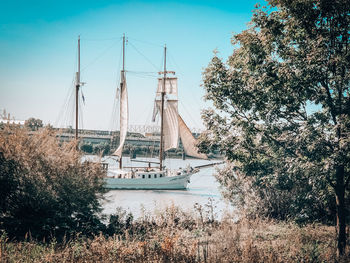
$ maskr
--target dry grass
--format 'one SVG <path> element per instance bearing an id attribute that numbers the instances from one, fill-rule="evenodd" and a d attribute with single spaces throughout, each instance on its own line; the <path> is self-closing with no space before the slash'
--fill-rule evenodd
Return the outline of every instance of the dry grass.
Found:
<path id="1" fill-rule="evenodd" d="M 133 223 L 130 229 L 126 230 L 123 235 L 115 235 L 107 238 L 101 234 L 89 239 L 78 237 L 72 240 L 59 244 L 52 242 L 48 244 L 34 242 L 29 240 L 24 242 L 9 242 L 4 234 L 1 239 L 1 249 L 0 254 L 1 262 L 336 262 L 336 252 L 334 227 L 314 224 L 300 227 L 292 223 L 281 223 L 263 220 L 242 220 L 235 222 L 228 217 L 220 222 L 214 222 L 202 221 L 199 216 L 187 214 L 175 207 L 169 207 L 160 215 L 153 217 L 148 215 L 147 220 L 141 219 Z M 350 262 L 348 258 L 338 259 L 338 262 Z"/>

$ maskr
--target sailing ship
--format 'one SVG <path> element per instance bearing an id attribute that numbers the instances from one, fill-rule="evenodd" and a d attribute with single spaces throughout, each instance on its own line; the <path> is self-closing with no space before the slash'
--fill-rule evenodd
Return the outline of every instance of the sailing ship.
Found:
<path id="1" fill-rule="evenodd" d="M 198 172 L 200 167 L 193 167 L 189 166 L 173 170 L 166 168 L 163 164 L 164 153 L 168 150 L 178 147 L 180 137 L 186 155 L 197 158 L 203 159 L 207 159 L 206 155 L 198 152 L 196 145 L 196 140 L 178 112 L 178 92 L 177 77 L 175 77 L 175 72 L 166 70 L 166 45 L 164 48 L 164 71 L 158 73 L 162 76 L 158 78 L 158 85 L 156 95 L 153 117 L 153 121 L 155 121 L 156 116 L 160 115 L 161 124 L 160 131 L 160 140 L 159 163 L 149 161 L 147 167 L 133 167 L 123 168 L 122 161 L 122 153 L 127 134 L 128 120 L 128 98 L 126 77 L 125 64 L 125 34 L 123 37 L 123 66 L 121 72 L 120 93 L 119 91 L 120 100 L 120 143 L 117 149 L 112 155 L 118 158 L 119 168 L 115 167 L 109 167 L 107 171 L 107 175 L 105 179 L 105 187 L 109 189 L 171 189 L 173 190 L 186 189 L 192 175 Z M 159 164 L 159 167 L 152 167 L 152 164 Z"/>

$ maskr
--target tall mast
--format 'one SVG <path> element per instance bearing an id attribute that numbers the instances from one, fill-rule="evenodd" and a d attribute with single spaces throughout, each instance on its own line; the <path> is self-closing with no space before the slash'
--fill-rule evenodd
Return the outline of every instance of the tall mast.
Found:
<path id="1" fill-rule="evenodd" d="M 125 79 L 124 81 L 125 73 L 125 34 L 123 34 L 123 62 L 121 74 L 121 80 L 120 87 L 122 91 L 123 86 Z M 119 163 L 119 167 L 121 170 L 122 166 L 122 151 L 120 156 Z M 120 115 L 120 120 L 121 118 L 121 117 Z M 121 141 L 121 136 L 120 139 Z M 119 113 L 121 114 L 121 112 Z"/>
<path id="2" fill-rule="evenodd" d="M 164 113 L 164 98 L 165 94 L 166 76 L 166 44 L 164 47 L 164 60 L 163 85 L 161 92 L 161 126 L 160 145 L 159 157 L 160 161 L 160 170 L 164 169 L 163 168 L 163 152 L 164 144 L 163 139 Z"/>
<path id="3" fill-rule="evenodd" d="M 80 78 L 80 35 L 78 38 L 78 71 L 76 73 L 76 106 L 76 110 L 75 129 L 75 139 L 78 140 L 78 105 L 79 96 Z"/>
<path id="4" fill-rule="evenodd" d="M 123 64 L 122 71 L 124 74 L 125 70 L 125 32 L 123 35 Z"/>

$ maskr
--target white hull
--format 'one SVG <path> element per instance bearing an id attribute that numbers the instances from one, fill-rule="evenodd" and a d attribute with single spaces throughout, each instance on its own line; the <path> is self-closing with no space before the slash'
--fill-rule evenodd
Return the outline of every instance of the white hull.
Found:
<path id="1" fill-rule="evenodd" d="M 117 189 L 140 190 L 181 190 L 186 189 L 191 175 L 181 175 L 177 176 L 170 177 L 154 178 L 115 178 L 109 177 L 105 178 L 106 185 L 104 186 L 108 189 Z"/>
<path id="2" fill-rule="evenodd" d="M 150 172 L 146 171 L 136 172 L 132 177 L 130 173 L 126 173 L 120 169 L 115 171 L 109 171 L 109 175 L 105 179 L 105 188 L 110 189 L 142 190 L 181 190 L 186 189 L 188 184 L 190 180 L 191 175 L 197 172 L 197 170 L 185 171 L 185 170 L 173 172 L 167 171 L 161 171 L 163 172 L 155 171 Z"/>

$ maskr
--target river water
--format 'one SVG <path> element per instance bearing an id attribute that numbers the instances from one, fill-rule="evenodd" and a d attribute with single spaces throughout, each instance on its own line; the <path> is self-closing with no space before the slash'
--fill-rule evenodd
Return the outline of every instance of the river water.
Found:
<path id="1" fill-rule="evenodd" d="M 209 210 L 209 206 L 214 208 L 214 214 L 219 220 L 225 212 L 233 212 L 233 207 L 222 198 L 219 187 L 220 187 L 213 174 L 215 171 L 215 167 L 203 168 L 199 173 L 192 175 L 190 182 L 188 186 L 187 190 L 110 190 L 105 195 L 105 200 L 102 201 L 103 213 L 108 215 L 114 213 L 117 209 L 121 208 L 133 214 L 136 219 L 147 214 L 151 215 L 156 212 L 172 205 L 180 207 L 183 211 L 195 211 L 195 207 L 202 206 L 204 211 Z M 167 159 L 165 162 L 166 167 L 172 169 L 176 169 L 180 167 L 186 167 L 189 163 L 192 167 L 219 161 L 212 161 L 193 159 L 181 160 L 183 159 Z M 145 166 L 145 163 L 131 162 L 129 157 L 123 157 L 123 166 Z M 108 157 L 103 159 L 111 166 L 115 166 L 118 164 L 115 161 Z M 137 158 L 137 160 L 158 161 L 155 159 Z"/>

